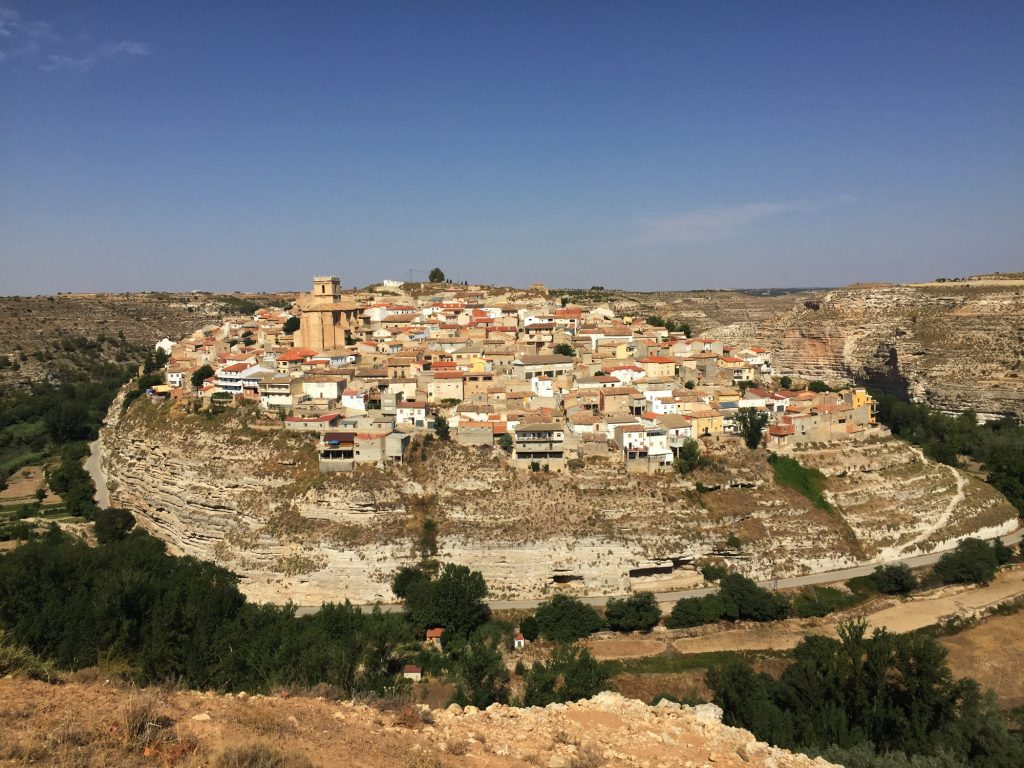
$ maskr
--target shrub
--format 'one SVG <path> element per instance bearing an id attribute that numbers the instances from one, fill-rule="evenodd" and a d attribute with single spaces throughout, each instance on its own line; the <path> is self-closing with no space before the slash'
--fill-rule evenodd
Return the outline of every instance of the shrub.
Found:
<path id="1" fill-rule="evenodd" d="M 799 618 L 820 617 L 851 607 L 862 601 L 860 596 L 831 587 L 813 586 L 801 590 L 792 602 L 792 613 Z"/>
<path id="2" fill-rule="evenodd" d="M 695 598 L 681 598 L 673 607 L 665 622 L 666 627 L 674 629 L 679 628 L 686 628 L 716 622 L 722 617 L 724 610 L 722 599 L 716 594 Z"/>
<path id="3" fill-rule="evenodd" d="M 684 475 L 688 474 L 700 465 L 701 458 L 699 445 L 696 440 L 690 439 L 685 439 L 673 463 L 676 470 L 680 475 Z"/>
<path id="4" fill-rule="evenodd" d="M 568 642 L 586 637 L 602 628 L 604 623 L 598 613 L 590 606 L 577 599 L 561 594 L 556 594 L 553 598 L 542 603 L 537 609 L 535 617 L 540 635 L 546 639 L 561 642 Z"/>
<path id="5" fill-rule="evenodd" d="M 700 566 L 700 572 L 706 581 L 718 581 L 729 572 L 724 566 L 713 564 L 705 564 Z"/>
<path id="6" fill-rule="evenodd" d="M 728 574 L 720 580 L 720 593 L 724 618 L 760 621 L 768 621 L 786 618 L 789 612 L 789 604 L 785 596 L 760 587 L 752 580 L 737 574 Z"/>
<path id="7" fill-rule="evenodd" d="M 258 744 L 239 747 L 228 748 L 217 760 L 213 768 L 314 768 L 312 763 L 305 756 L 295 753 L 284 753 L 271 746 Z"/>
<path id="8" fill-rule="evenodd" d="M 918 587 L 917 581 L 911 569 L 904 564 L 881 565 L 875 569 L 871 577 L 878 591 L 887 594 L 908 594 Z"/>
<path id="9" fill-rule="evenodd" d="M 539 635 L 539 628 L 537 620 L 534 616 L 527 616 L 521 621 L 520 630 L 526 640 L 531 642 L 536 640 Z"/>
<path id="10" fill-rule="evenodd" d="M 123 539 L 135 525 L 136 521 L 131 512 L 125 509 L 115 508 L 97 510 L 94 517 L 95 532 L 98 543 L 104 544 Z"/>
<path id="11" fill-rule="evenodd" d="M 547 664 L 538 662 L 527 672 L 524 702 L 525 706 L 545 706 L 551 703 L 573 701 L 591 697 L 604 690 L 610 673 L 607 665 L 596 661 L 587 648 L 578 648 L 572 645 L 564 645 L 555 650 Z"/>
<path id="12" fill-rule="evenodd" d="M 609 626 L 613 631 L 630 632 L 635 631 L 650 632 L 652 628 L 658 624 L 661 618 L 661 612 L 654 594 L 650 592 L 639 592 L 623 599 L 609 598 L 606 607 L 606 618 Z"/>
<path id="13" fill-rule="evenodd" d="M 987 584 L 993 579 L 999 566 L 996 550 L 984 541 L 976 538 L 969 538 L 959 542 L 954 551 L 942 555 L 934 569 L 934 573 L 944 584 L 961 583 Z"/>

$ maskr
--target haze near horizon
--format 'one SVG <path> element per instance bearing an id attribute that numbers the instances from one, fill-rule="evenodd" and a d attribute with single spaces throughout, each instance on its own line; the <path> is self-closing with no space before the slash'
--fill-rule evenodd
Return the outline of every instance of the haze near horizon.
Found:
<path id="1" fill-rule="evenodd" d="M 868 281 L 902 282 L 1020 269 L 1024 266 L 1024 5 L 1016 3 L 616 3 L 267 3 L 0 2 L 0 83 L 6 106 L 0 125 L 0 295 L 67 291 L 304 289 L 311 273 L 338 273 L 346 287 L 390 279 L 422 279 L 438 265 L 453 279 L 495 284 L 668 289 L 828 286 Z"/>

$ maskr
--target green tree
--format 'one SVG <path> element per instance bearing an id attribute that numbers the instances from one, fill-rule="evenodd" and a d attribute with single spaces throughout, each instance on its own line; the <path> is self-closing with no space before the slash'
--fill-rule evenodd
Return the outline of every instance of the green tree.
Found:
<path id="1" fill-rule="evenodd" d="M 496 642 L 485 633 L 478 631 L 465 643 L 455 644 L 457 647 L 450 649 L 446 644 L 446 650 L 453 659 L 458 685 L 451 702 L 465 706 L 470 705 L 483 709 L 493 703 L 506 703 L 508 699 L 508 682 L 510 677 Z"/>
<path id="2" fill-rule="evenodd" d="M 746 445 L 749 449 L 755 449 L 760 445 L 764 428 L 768 421 L 768 414 L 752 408 L 742 408 L 737 415 L 736 419 L 739 432 L 743 438 Z"/>
<path id="3" fill-rule="evenodd" d="M 984 541 L 976 538 L 969 538 L 961 541 L 954 550 L 941 556 L 934 568 L 934 573 L 944 584 L 959 583 L 987 584 L 993 579 L 999 567 L 996 550 Z"/>
<path id="4" fill-rule="evenodd" d="M 793 386 L 793 381 L 791 377 L 787 375 L 785 375 L 780 378 L 779 385 L 782 390 L 791 390 Z"/>
<path id="5" fill-rule="evenodd" d="M 575 357 L 577 353 L 575 347 L 571 344 L 563 342 L 556 345 L 553 349 L 554 354 L 572 357 Z"/>
<path id="6" fill-rule="evenodd" d="M 539 627 L 536 618 L 533 616 L 527 616 L 520 622 L 520 631 L 526 640 L 533 642 L 539 637 Z"/>
<path id="7" fill-rule="evenodd" d="M 419 634 L 428 627 L 436 626 L 445 628 L 444 642 L 467 637 L 478 627 L 488 620 L 490 611 L 484 600 L 487 594 L 487 585 L 481 573 L 464 566 L 449 563 L 444 565 L 438 577 L 433 581 L 414 580 L 404 586 L 406 613 Z"/>
<path id="8" fill-rule="evenodd" d="M 393 575 L 391 584 L 392 592 L 400 599 L 405 599 L 417 584 L 430 583 L 430 577 L 419 568 L 412 566 L 403 566 Z"/>
<path id="9" fill-rule="evenodd" d="M 876 588 L 884 594 L 908 594 L 918 587 L 917 581 L 911 569 L 905 564 L 891 564 L 876 567 L 872 575 L 872 580 Z"/>
<path id="10" fill-rule="evenodd" d="M 301 321 L 298 316 L 291 316 L 283 323 L 283 332 L 289 334 L 293 334 L 300 329 Z"/>
<path id="11" fill-rule="evenodd" d="M 435 267 L 430 271 L 429 276 L 429 281 L 432 283 L 441 283 L 445 282 L 445 274 L 439 267 Z"/>
<path id="12" fill-rule="evenodd" d="M 650 592 L 638 592 L 623 599 L 610 598 L 607 602 L 605 614 L 609 626 L 613 631 L 628 632 L 638 631 L 646 633 L 651 631 L 659 622 L 661 618 L 661 611 L 654 594 Z"/>
<path id="13" fill-rule="evenodd" d="M 546 706 L 552 703 L 562 703 L 589 698 L 604 690 L 609 676 L 607 665 L 597 662 L 587 649 L 568 644 L 556 649 L 547 664 L 536 662 L 525 675 L 526 687 L 524 697 L 524 706 Z"/>
<path id="14" fill-rule="evenodd" d="M 498 444 L 501 449 L 507 453 L 511 453 L 514 445 L 513 437 L 506 432 L 499 437 Z"/>
<path id="15" fill-rule="evenodd" d="M 721 578 L 719 595 L 723 605 L 723 617 L 731 619 L 762 621 L 770 621 L 786 618 L 789 612 L 789 605 L 785 596 L 760 587 L 752 580 L 738 574 L 727 574 Z"/>
<path id="16" fill-rule="evenodd" d="M 561 642 L 569 642 L 586 637 L 600 629 L 604 623 L 599 614 L 590 606 L 578 599 L 559 593 L 538 606 L 535 615 L 540 635 L 546 639 Z"/>
<path id="17" fill-rule="evenodd" d="M 447 420 L 442 414 L 436 414 L 434 418 L 434 430 L 437 438 L 443 441 L 450 441 L 450 428 Z"/>
<path id="18" fill-rule="evenodd" d="M 698 467 L 701 461 L 700 447 L 697 441 L 693 439 L 686 439 L 680 447 L 674 460 L 673 465 L 678 473 L 685 476 Z"/>
<path id="19" fill-rule="evenodd" d="M 830 387 L 824 382 L 820 380 L 813 380 L 808 383 L 807 389 L 816 393 L 822 393 L 830 391 Z"/>
<path id="20" fill-rule="evenodd" d="M 191 383 L 193 388 L 197 389 L 201 387 L 206 379 L 214 375 L 215 371 L 210 365 L 205 364 L 191 374 Z"/>
<path id="21" fill-rule="evenodd" d="M 101 544 L 107 544 L 124 538 L 135 525 L 135 519 L 131 512 L 125 509 L 117 508 L 109 508 L 96 511 L 94 517 L 94 525 L 97 541 Z"/>
<path id="22" fill-rule="evenodd" d="M 946 663 L 946 651 L 931 637 L 912 633 L 893 635 L 879 629 L 869 638 L 865 621 L 840 625 L 838 640 L 817 635 L 807 637 L 794 651 L 794 660 L 777 679 L 756 672 L 744 661 L 730 662 L 706 674 L 715 701 L 724 711 L 723 723 L 751 730 L 758 738 L 788 749 L 819 751 L 828 747 L 847 749 L 871 742 L 877 755 L 939 757 L 915 765 L 957 765 L 988 768 L 1008 768 L 1024 764 L 1024 746 L 1008 734 L 993 697 L 983 695 L 975 681 L 954 679 Z M 908 766 L 910 762 L 877 763 L 879 766 Z"/>

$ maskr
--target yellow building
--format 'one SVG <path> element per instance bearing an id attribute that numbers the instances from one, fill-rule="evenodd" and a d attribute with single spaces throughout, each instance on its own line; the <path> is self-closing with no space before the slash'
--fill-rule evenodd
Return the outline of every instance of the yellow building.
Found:
<path id="1" fill-rule="evenodd" d="M 356 303 L 342 300 L 339 277 L 333 276 L 314 276 L 312 293 L 303 295 L 299 300 L 298 304 L 301 314 L 298 345 L 320 351 L 337 349 L 346 345 L 346 333 L 357 325 L 357 317 L 361 309 Z"/>
<path id="2" fill-rule="evenodd" d="M 864 406 L 868 406 L 869 418 L 869 423 L 873 425 L 877 423 L 877 401 L 868 394 L 865 388 L 855 388 L 845 393 L 845 399 L 850 406 L 856 409 Z"/>

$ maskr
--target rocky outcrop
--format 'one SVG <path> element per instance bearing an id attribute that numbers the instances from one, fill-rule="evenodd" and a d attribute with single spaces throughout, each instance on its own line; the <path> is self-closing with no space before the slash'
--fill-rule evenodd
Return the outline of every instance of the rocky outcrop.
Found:
<path id="1" fill-rule="evenodd" d="M 347 475 L 318 476 L 311 436 L 251 430 L 231 412 L 210 418 L 171 404 L 156 405 L 142 398 L 122 414 L 120 402 L 114 403 L 103 436 L 103 461 L 114 505 L 133 509 L 141 525 L 168 543 L 171 550 L 219 563 L 241 575 L 241 587 L 252 599 L 310 605 L 347 599 L 359 604 L 392 600 L 388 579 L 397 568 L 418 561 L 423 548 L 424 518 L 437 521 L 436 559 L 465 564 L 484 573 L 494 601 L 541 598 L 557 589 L 584 595 L 622 594 L 634 589 L 669 591 L 702 584 L 695 564 L 706 557 L 728 560 L 734 569 L 760 579 L 798 575 L 945 547 L 976 530 L 1015 526 L 1016 511 L 991 487 L 925 460 L 914 448 L 898 440 L 803 449 L 798 459 L 831 475 L 827 489 L 836 511 L 822 511 L 794 491 L 776 486 L 763 452 L 750 452 L 733 439 L 704 445 L 718 468 L 699 471 L 690 478 L 633 476 L 613 461 L 590 461 L 584 469 L 569 474 L 517 472 L 508 467 L 501 452 L 436 445 L 425 460 Z M 731 533 L 741 538 L 741 550 L 724 546 Z"/>
<path id="2" fill-rule="evenodd" d="M 319 768 L 404 768 L 492 766 L 499 768 L 685 768 L 704 766 L 735 768 L 826 768 L 833 764 L 760 743 L 750 732 L 721 724 L 721 710 L 713 705 L 688 707 L 664 701 L 653 707 L 608 691 L 578 702 L 525 709 L 494 704 L 482 711 L 472 707 L 431 710 L 425 705 L 378 708 L 355 702 L 281 695 L 272 696 L 124 688 L 116 685 L 74 682 L 58 685 L 14 678 L 0 680 L 0 713 L 6 725 L 0 737 L 0 762 L 13 765 L 200 765 L 243 764 L 221 756 L 244 745 L 252 756 L 245 765 L 307 765 Z M 153 713 L 145 745 L 125 734 L 125 720 L 139 710 Z"/>
<path id="3" fill-rule="evenodd" d="M 828 291 L 813 300 L 798 299 L 789 310 L 769 318 L 721 325 L 708 330 L 709 334 L 734 343 L 749 343 L 754 338 L 773 351 L 775 369 L 798 377 L 872 384 L 952 412 L 972 409 L 984 415 L 1014 414 L 1024 418 L 1024 282 L 1018 280 L 937 283 L 917 286 L 867 286 Z"/>
<path id="4" fill-rule="evenodd" d="M 484 711 L 456 706 L 434 714 L 430 738 L 443 751 L 499 756 L 513 763 L 561 768 L 588 765 L 615 765 L 660 768 L 699 766 L 822 766 L 830 766 L 827 761 L 788 752 L 758 741 L 750 732 L 721 724 L 722 710 L 711 704 L 689 707 L 663 700 L 653 707 L 613 692 L 604 692 L 588 700 L 523 709 L 493 704 Z"/>

